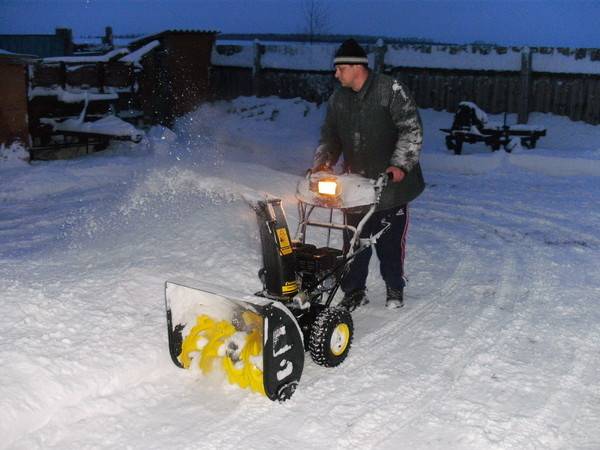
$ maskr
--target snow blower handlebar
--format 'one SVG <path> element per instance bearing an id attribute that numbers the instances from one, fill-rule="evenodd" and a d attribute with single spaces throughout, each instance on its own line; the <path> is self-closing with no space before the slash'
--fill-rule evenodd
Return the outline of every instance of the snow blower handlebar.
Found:
<path id="1" fill-rule="evenodd" d="M 359 240 L 363 227 L 373 214 L 378 206 L 383 191 L 388 184 L 392 179 L 393 175 L 389 172 L 382 173 L 376 178 L 374 186 L 375 192 L 375 202 L 374 202 L 358 224 L 349 245 L 349 251 L 346 257 L 351 258 L 357 247 L 357 240 Z M 384 231 L 386 231 L 388 227 L 386 227 L 370 238 L 374 243 Z"/>

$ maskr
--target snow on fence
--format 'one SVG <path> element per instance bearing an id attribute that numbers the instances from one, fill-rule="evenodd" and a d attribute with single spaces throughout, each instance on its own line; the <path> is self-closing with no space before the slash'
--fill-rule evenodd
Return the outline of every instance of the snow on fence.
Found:
<path id="1" fill-rule="evenodd" d="M 380 40 L 376 45 L 366 45 L 371 68 L 397 76 L 410 87 L 420 107 L 455 111 L 460 101 L 466 100 L 475 102 L 490 113 L 511 112 L 519 113 L 519 122 L 526 123 L 528 113 L 533 111 L 550 112 L 595 124 L 600 122 L 600 49 L 581 49 L 525 47 L 496 47 L 476 45 L 385 44 Z M 332 59 L 338 44 L 270 43 L 251 42 L 231 44 L 221 41 L 212 50 L 213 79 L 219 95 L 225 97 L 240 95 L 279 95 L 283 97 L 300 96 L 312 101 L 323 102 L 333 90 Z"/>

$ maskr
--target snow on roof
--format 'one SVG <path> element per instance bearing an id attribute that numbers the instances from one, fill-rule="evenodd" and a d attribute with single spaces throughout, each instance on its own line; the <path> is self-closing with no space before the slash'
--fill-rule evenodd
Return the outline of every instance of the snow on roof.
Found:
<path id="1" fill-rule="evenodd" d="M 60 62 L 73 63 L 98 62 L 107 62 L 116 57 L 120 55 L 129 53 L 129 50 L 126 48 L 116 48 L 109 52 L 102 55 L 84 56 L 67 56 L 51 57 L 43 58 L 44 63 Z"/>
<path id="2" fill-rule="evenodd" d="M 160 43 L 158 40 L 154 40 L 149 43 L 119 59 L 119 61 L 123 62 L 132 63 L 137 67 L 141 67 L 140 62 L 141 58 L 149 52 L 156 47 L 160 45 Z"/>
<path id="3" fill-rule="evenodd" d="M 27 60 L 38 59 L 38 57 L 34 55 L 24 54 L 15 53 L 7 50 L 1 49 L 0 50 L 0 58 L 4 58 L 16 60 Z"/>
<path id="4" fill-rule="evenodd" d="M 144 133 L 129 123 L 113 115 L 109 115 L 92 122 L 79 119 L 68 119 L 61 122 L 50 118 L 43 118 L 39 120 L 43 123 L 46 123 L 53 126 L 54 131 L 79 132 L 111 136 L 128 137 L 135 142 L 139 142 L 142 138 Z"/>
<path id="5" fill-rule="evenodd" d="M 29 99 L 40 96 L 56 96 L 58 101 L 66 103 L 78 103 L 84 101 L 86 97 L 91 101 L 98 100 L 117 100 L 119 97 L 118 93 L 114 92 L 108 93 L 95 93 L 89 90 L 82 90 L 78 91 L 70 90 L 66 90 L 61 87 L 51 88 L 38 86 L 29 90 Z"/>
<path id="6" fill-rule="evenodd" d="M 156 33 L 154 33 L 143 36 L 130 41 L 129 46 L 135 47 L 141 45 L 143 45 L 149 41 L 159 39 L 163 36 L 167 34 L 190 34 L 211 35 L 215 35 L 220 32 L 213 30 L 187 30 L 169 29 Z"/>

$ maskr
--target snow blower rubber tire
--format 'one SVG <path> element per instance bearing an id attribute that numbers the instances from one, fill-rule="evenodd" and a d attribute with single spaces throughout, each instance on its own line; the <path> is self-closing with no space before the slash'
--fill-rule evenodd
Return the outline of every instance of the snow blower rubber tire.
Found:
<path id="1" fill-rule="evenodd" d="M 311 328 L 309 342 L 309 348 L 312 359 L 318 364 L 327 367 L 335 367 L 342 363 L 345 359 L 351 346 L 353 335 L 353 322 L 350 312 L 342 308 L 335 307 L 325 309 L 319 313 Z"/>

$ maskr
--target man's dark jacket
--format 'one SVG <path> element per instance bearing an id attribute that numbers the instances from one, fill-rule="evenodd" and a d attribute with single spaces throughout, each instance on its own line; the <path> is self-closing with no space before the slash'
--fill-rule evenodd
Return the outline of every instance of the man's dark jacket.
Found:
<path id="1" fill-rule="evenodd" d="M 360 91 L 356 92 L 349 88 L 339 87 L 329 99 L 326 118 L 321 130 L 321 137 L 314 159 L 314 167 L 326 165 L 332 168 L 343 154 L 345 170 L 371 178 L 375 178 L 390 166 L 397 166 L 407 174 L 402 182 L 389 184 L 382 196 L 378 209 L 381 210 L 403 205 L 415 199 L 424 190 L 425 185 L 419 161 L 423 135 L 422 126 L 415 102 L 404 85 L 387 75 L 370 72 L 368 78 Z"/>

